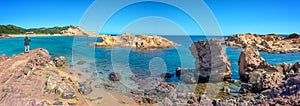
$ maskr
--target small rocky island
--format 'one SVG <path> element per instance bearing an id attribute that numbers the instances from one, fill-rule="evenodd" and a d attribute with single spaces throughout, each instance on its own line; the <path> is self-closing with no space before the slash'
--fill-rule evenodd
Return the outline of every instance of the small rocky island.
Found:
<path id="1" fill-rule="evenodd" d="M 244 48 L 248 46 L 253 46 L 257 48 L 260 51 L 271 53 L 285 53 L 296 52 L 300 52 L 300 35 L 296 34 L 291 34 L 285 37 L 274 34 L 262 35 L 256 34 L 252 34 L 248 33 L 246 34 L 238 34 L 231 36 L 227 37 L 225 40 L 225 44 L 228 46 L 233 47 Z"/>
<path id="2" fill-rule="evenodd" d="M 143 35 L 137 36 L 133 34 L 126 33 L 120 36 L 102 36 L 99 38 L 103 41 L 99 42 L 96 42 L 92 44 L 89 45 L 93 46 L 107 48 L 121 47 L 134 49 L 139 50 L 155 50 L 159 49 L 172 48 L 180 45 L 178 44 L 177 44 L 163 37 L 157 36 L 153 36 Z"/>

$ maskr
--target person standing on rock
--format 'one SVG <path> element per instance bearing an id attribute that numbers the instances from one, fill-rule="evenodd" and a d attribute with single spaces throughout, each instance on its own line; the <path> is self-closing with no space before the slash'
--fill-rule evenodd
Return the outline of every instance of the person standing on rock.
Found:
<path id="1" fill-rule="evenodd" d="M 29 52 L 30 49 L 29 46 L 30 48 L 29 44 L 31 40 L 30 40 L 28 36 L 26 36 L 24 40 L 25 50 L 24 52 Z"/>

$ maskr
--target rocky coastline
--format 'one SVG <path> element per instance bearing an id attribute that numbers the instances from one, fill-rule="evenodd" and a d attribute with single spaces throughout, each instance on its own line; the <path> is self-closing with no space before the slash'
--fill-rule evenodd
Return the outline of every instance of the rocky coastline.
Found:
<path id="1" fill-rule="evenodd" d="M 285 37 L 274 34 L 262 35 L 256 34 L 252 34 L 249 33 L 245 34 L 238 34 L 225 38 L 225 44 L 230 47 L 233 47 L 244 48 L 248 46 L 252 46 L 256 47 L 259 51 L 261 51 L 269 53 L 285 53 L 296 52 L 300 52 L 300 35 L 296 34 L 291 34 Z"/>
<path id="2" fill-rule="evenodd" d="M 137 89 L 130 89 L 129 94 L 124 94 L 126 99 L 115 101 L 118 105 L 126 104 L 135 105 L 152 105 L 159 106 L 163 105 L 170 106 L 176 105 L 195 106 L 203 105 L 208 106 L 247 105 L 300 105 L 300 73 L 300 61 L 294 64 L 281 63 L 276 65 L 270 64 L 260 56 L 259 51 L 265 51 L 258 46 L 262 43 L 255 45 L 257 39 L 253 38 L 249 35 L 238 35 L 236 36 L 249 37 L 250 41 L 242 41 L 247 43 L 235 43 L 242 40 L 231 40 L 225 39 L 226 46 L 230 42 L 235 42 L 229 47 L 236 46 L 244 48 L 239 58 L 238 62 L 240 79 L 231 79 L 232 73 L 230 69 L 231 65 L 226 54 L 221 40 L 211 40 L 194 42 L 189 48 L 196 61 L 195 62 L 195 69 L 177 68 L 175 73 L 162 73 L 161 77 L 153 77 L 143 78 L 133 75 L 129 79 L 135 82 Z M 107 105 L 114 99 L 103 97 L 105 92 L 119 90 L 121 85 L 122 80 L 126 79 L 121 73 L 113 72 L 107 75 L 105 81 L 110 81 L 109 83 L 105 82 L 100 83 L 96 82 L 98 73 L 101 74 L 103 72 L 91 72 L 88 70 L 80 70 L 78 74 L 76 71 L 68 68 L 66 58 L 62 56 L 51 57 L 48 51 L 44 49 L 35 49 L 27 53 L 23 53 L 9 57 L 5 55 L 0 56 L 0 105 L 21 105 L 25 104 L 30 106 L 43 105 L 76 105 L 80 106 L 93 105 L 103 105 L 103 99 L 108 100 Z M 178 46 L 179 45 L 162 37 L 148 36 L 145 35 L 137 36 L 127 33 L 121 36 L 102 36 L 103 41 L 92 44 L 93 46 L 106 47 L 110 48 L 115 46 L 120 47 L 133 48 L 139 50 L 154 50 Z M 300 38 L 296 35 L 291 35 L 284 38 L 277 36 L 269 35 L 258 38 L 263 42 L 267 39 L 274 39 L 267 42 L 275 42 L 280 39 L 284 42 L 293 42 Z M 176 76 L 182 82 L 176 83 L 167 83 L 165 80 Z M 89 75 L 87 79 L 79 79 L 75 76 L 84 76 L 82 73 Z M 86 61 L 78 61 L 76 65 L 85 65 Z M 96 92 L 103 88 L 106 91 Z M 209 95 L 212 91 L 216 95 Z M 284 51 L 290 52 L 288 48 Z"/>
<path id="3" fill-rule="evenodd" d="M 225 54 L 223 48 L 218 40 L 209 40 L 207 41 L 202 41 L 194 42 L 190 48 L 192 53 L 196 59 L 195 65 L 195 69 L 177 68 L 176 73 L 172 74 L 171 73 L 163 74 L 168 76 L 175 75 L 183 82 L 190 84 L 196 84 L 195 95 L 197 95 L 198 101 L 189 102 L 185 105 L 192 105 L 192 106 L 201 104 L 203 102 L 207 103 L 206 105 L 222 106 L 225 105 L 271 105 L 300 105 L 300 100 L 298 99 L 300 96 L 300 85 L 299 81 L 300 62 L 293 64 L 282 63 L 275 65 L 270 64 L 261 57 L 258 50 L 256 46 L 249 45 L 245 45 L 245 50 L 241 54 L 238 60 L 240 80 L 234 80 L 230 79 L 231 71 L 227 68 L 231 66 L 227 59 Z M 216 92 L 218 92 L 214 97 L 210 97 L 205 92 L 206 87 L 211 83 L 220 87 Z M 215 76 L 213 78 L 203 77 L 203 73 L 199 71 L 204 69 L 208 72 L 207 76 Z M 211 68 L 214 64 L 220 67 L 215 69 L 220 69 L 223 71 L 214 70 Z M 209 73 L 219 72 L 222 75 L 216 76 Z M 200 97 L 205 97 L 208 99 L 201 101 Z M 219 79 L 216 83 L 215 79 Z M 212 60 L 218 60 L 215 62 Z"/>
<path id="4" fill-rule="evenodd" d="M 100 37 L 101 41 L 102 42 L 96 42 L 89 45 L 92 46 L 93 46 L 105 48 L 119 48 L 117 47 L 126 48 L 130 48 L 136 50 L 154 50 L 161 49 L 172 48 L 180 45 L 178 44 L 177 44 L 163 37 L 157 36 L 153 36 L 143 35 L 137 36 L 133 34 L 127 33 L 124 34 L 120 36 L 110 36 L 104 35 Z"/>

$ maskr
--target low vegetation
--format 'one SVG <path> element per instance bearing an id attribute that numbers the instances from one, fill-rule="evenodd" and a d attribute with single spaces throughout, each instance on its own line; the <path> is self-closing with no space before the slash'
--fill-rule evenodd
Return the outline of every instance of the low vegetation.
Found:
<path id="1" fill-rule="evenodd" d="M 0 25 L 0 33 L 9 34 L 25 34 L 29 32 L 31 33 L 40 34 L 52 34 L 50 35 L 57 34 L 61 34 L 61 31 L 66 30 L 69 28 L 74 28 L 76 27 L 71 25 L 69 26 L 59 27 L 43 28 L 32 28 L 26 29 L 18 26 L 12 25 Z"/>

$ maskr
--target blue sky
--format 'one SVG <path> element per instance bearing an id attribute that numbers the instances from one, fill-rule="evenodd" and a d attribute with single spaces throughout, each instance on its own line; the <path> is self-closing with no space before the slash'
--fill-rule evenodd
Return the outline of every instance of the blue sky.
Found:
<path id="1" fill-rule="evenodd" d="M 263 34 L 272 33 L 278 33 L 282 34 L 289 33 L 300 33 L 300 9 L 296 7 L 300 4 L 300 0 L 204 0 L 215 16 L 222 30 L 223 34 L 228 35 L 238 33 L 248 33 L 246 32 Z M 93 0 L 1 0 L 0 13 L 0 24 L 14 24 L 25 28 L 40 27 L 65 26 L 66 25 L 78 25 L 87 8 L 93 3 Z M 164 16 L 162 15 L 173 17 L 172 14 L 178 14 L 178 17 L 173 19 L 177 23 L 188 23 L 183 27 L 189 30 L 196 30 L 195 26 L 191 23 L 187 22 L 188 18 L 184 18 L 185 16 L 179 14 L 179 12 L 169 7 L 151 3 L 143 5 L 150 7 L 145 9 L 138 7 L 127 8 L 126 12 L 119 11 L 120 16 L 112 17 L 110 24 L 104 28 L 106 33 L 117 33 L 120 28 L 124 27 L 125 23 L 132 21 L 131 17 L 138 16 L 142 14 L 136 14 L 137 8 L 145 14 Z M 132 33 L 140 33 L 141 28 L 136 28 L 136 31 L 131 28 Z M 160 28 L 161 29 L 150 33 L 160 34 L 165 31 Z M 191 34 L 198 34 L 198 31 L 195 31 Z M 124 13 L 126 13 L 128 17 L 124 17 Z M 155 9 L 151 9 L 151 7 L 155 7 Z M 123 25 L 119 23 L 123 21 Z M 104 2 L 107 0 L 101 0 Z M 161 10 L 158 13 L 157 10 Z M 119 17 L 123 15 L 123 17 Z M 112 21 L 117 20 L 119 21 Z"/>

